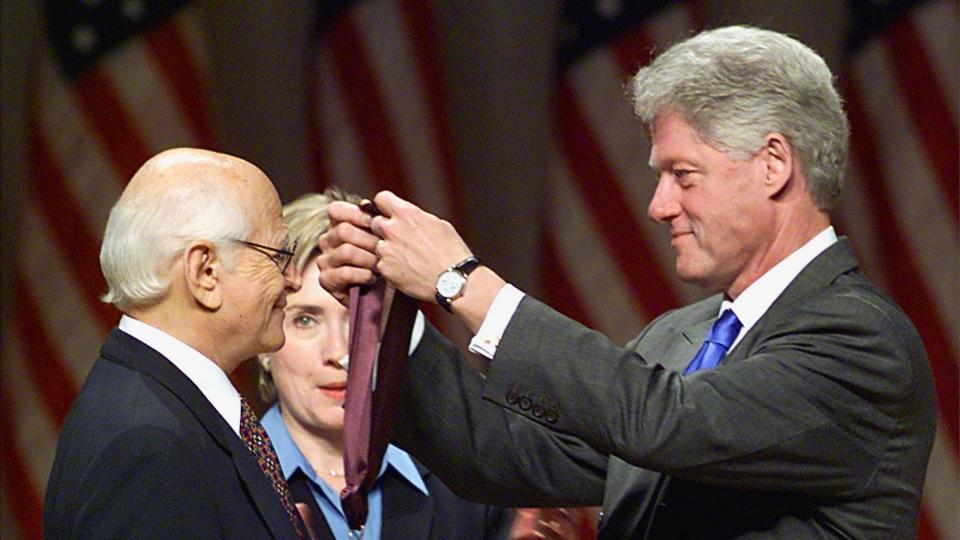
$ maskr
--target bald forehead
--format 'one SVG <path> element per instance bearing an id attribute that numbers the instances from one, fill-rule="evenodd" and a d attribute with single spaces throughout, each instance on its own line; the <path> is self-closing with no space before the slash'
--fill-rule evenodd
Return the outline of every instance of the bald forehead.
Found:
<path id="1" fill-rule="evenodd" d="M 136 198 L 163 191 L 205 186 L 218 190 L 229 190 L 243 199 L 260 199 L 262 203 L 271 203 L 277 196 L 273 185 L 262 171 L 254 165 L 242 159 L 228 155 L 200 149 L 180 148 L 163 152 L 148 160 L 136 173 L 126 187 L 121 198 Z"/>
<path id="2" fill-rule="evenodd" d="M 138 189 L 152 186 L 164 188 L 173 187 L 178 184 L 187 184 L 197 182 L 214 182 L 219 181 L 227 183 L 235 182 L 239 184 L 252 183 L 259 181 L 267 181 L 265 175 L 255 166 L 237 157 L 199 149 L 176 149 L 163 152 L 148 160 L 137 172 L 131 180 L 128 188 Z"/>
<path id="3" fill-rule="evenodd" d="M 162 169 L 183 164 L 190 164 L 199 166 L 206 165 L 225 167 L 237 162 L 247 163 L 240 158 L 207 150 L 199 149 L 178 148 L 165 151 L 158 154 L 150 159 L 144 164 L 144 168 Z"/>

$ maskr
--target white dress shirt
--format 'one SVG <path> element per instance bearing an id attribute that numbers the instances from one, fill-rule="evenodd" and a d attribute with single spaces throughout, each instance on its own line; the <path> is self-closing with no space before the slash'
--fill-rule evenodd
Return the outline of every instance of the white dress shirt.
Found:
<path id="1" fill-rule="evenodd" d="M 239 436 L 241 405 L 239 394 L 223 370 L 211 360 L 196 350 L 165 332 L 138 320 L 123 314 L 118 325 L 119 329 L 139 340 L 165 357 L 191 380 L 237 434 Z"/>
<path id="2" fill-rule="evenodd" d="M 731 348 L 735 347 L 741 339 L 756 323 L 785 289 L 814 258 L 837 241 L 837 237 L 832 225 L 819 233 L 805 244 L 769 270 L 753 283 L 734 301 L 723 301 L 719 312 L 732 308 L 743 326 Z M 508 284 L 498 292 L 480 328 L 469 344 L 469 350 L 492 360 L 498 344 L 525 293 Z"/>
<path id="3" fill-rule="evenodd" d="M 815 257 L 837 242 L 838 238 L 831 225 L 819 233 L 800 248 L 781 261 L 750 285 L 732 302 L 723 300 L 719 313 L 731 307 L 743 326 L 740 332 L 730 348 L 731 351 L 757 322 L 786 288 Z"/>

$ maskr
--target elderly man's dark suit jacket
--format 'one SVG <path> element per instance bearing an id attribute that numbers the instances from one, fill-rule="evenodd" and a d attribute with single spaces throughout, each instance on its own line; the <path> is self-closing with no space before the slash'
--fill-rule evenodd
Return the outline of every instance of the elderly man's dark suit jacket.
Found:
<path id="1" fill-rule="evenodd" d="M 101 354 L 72 408 L 62 430 L 45 500 L 44 537 L 54 539 L 160 538 L 177 539 L 297 538 L 271 483 L 260 470 L 255 457 L 194 384 L 158 352 L 116 328 L 102 347 Z"/>
<path id="2" fill-rule="evenodd" d="M 864 279 L 846 241 L 841 239 L 804 269 L 717 369 L 684 377 L 679 374 L 697 351 L 718 312 L 720 296 L 662 315 L 624 350 L 530 298 L 524 298 L 503 337 L 486 379 L 480 376 L 431 328 L 415 353 L 406 385 L 398 442 L 465 496 L 507 505 L 604 505 L 601 538 L 881 538 L 913 538 L 922 486 L 935 428 L 935 406 L 932 379 L 921 341 L 903 312 Z"/>

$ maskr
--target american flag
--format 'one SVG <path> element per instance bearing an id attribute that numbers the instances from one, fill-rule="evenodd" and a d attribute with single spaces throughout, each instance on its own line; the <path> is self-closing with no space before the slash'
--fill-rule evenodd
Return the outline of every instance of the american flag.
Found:
<path id="1" fill-rule="evenodd" d="M 938 402 L 938 430 L 927 473 L 919 532 L 920 539 L 959 539 L 960 477 L 958 473 L 958 343 L 960 336 L 960 269 L 958 233 L 960 135 L 958 131 L 958 103 L 960 55 L 957 1 L 953 0 L 922 2 L 898 1 L 883 2 L 858 0 L 852 3 L 854 27 L 842 88 L 852 128 L 852 170 L 838 215 L 841 226 L 848 232 L 866 271 L 896 299 L 917 326 L 923 338 L 935 378 Z"/>
<path id="2" fill-rule="evenodd" d="M 851 177 L 836 215 L 841 234 L 849 234 L 866 271 L 892 294 L 917 325 L 925 342 L 936 379 L 940 415 L 938 435 L 928 470 L 920 522 L 920 539 L 960 539 L 957 516 L 960 499 L 958 488 L 958 250 L 958 57 L 957 2 L 945 0 L 932 2 L 853 2 L 851 19 L 856 25 L 841 81 L 853 130 Z M 644 217 L 652 186 L 639 180 L 650 174 L 644 162 L 649 151 L 641 125 L 632 118 L 629 102 L 623 98 L 625 81 L 655 52 L 702 27 L 701 9 L 696 3 L 576 1 L 564 3 L 556 113 L 556 153 L 550 202 L 546 212 L 544 294 L 550 304 L 623 343 L 659 313 L 700 298 L 704 293 L 678 281 L 672 269 L 673 256 L 668 237 Z"/>
<path id="3" fill-rule="evenodd" d="M 544 259 L 540 287 L 548 304 L 623 344 L 661 312 L 702 297 L 703 293 L 678 281 L 669 263 L 673 258 L 668 238 L 644 216 L 650 192 L 642 180 L 651 176 L 645 162 L 649 152 L 642 125 L 634 117 L 629 101 L 624 97 L 626 80 L 655 53 L 703 27 L 700 6 L 694 3 L 566 1 L 562 7 L 554 108 L 554 150 L 543 231 Z M 581 527 L 580 539 L 595 537 Z M 586 511 L 581 511 L 581 521 L 591 522 Z"/>
<path id="4" fill-rule="evenodd" d="M 351 1 L 338 0 L 318 2 L 317 41 L 312 51 L 308 115 L 311 119 L 311 150 L 318 187 L 337 185 L 351 192 L 370 197 L 381 190 L 389 190 L 450 221 L 463 231 L 464 225 L 459 187 L 455 171 L 453 141 L 446 113 L 447 96 L 442 74 L 437 23 L 431 5 L 418 0 L 383 0 Z M 428 317 L 447 332 L 458 332 L 460 327 L 448 323 L 439 310 L 427 307 Z"/>
<path id="5" fill-rule="evenodd" d="M 184 1 L 125 0 L 109 2 L 49 1 L 43 7 L 46 36 L 33 64 L 28 123 L 26 196 L 17 244 L 20 250 L 12 278 L 15 313 L 3 318 L 2 389 L 0 393 L 0 432 L 2 436 L 2 495 L 0 499 L 0 536 L 7 539 L 40 537 L 43 496 L 61 424 L 99 350 L 106 333 L 119 320 L 119 312 L 97 299 L 107 290 L 98 265 L 99 245 L 109 210 L 134 171 L 151 155 L 171 146 L 213 146 L 213 134 L 202 68 L 205 64 L 195 13 Z"/>
<path id="6" fill-rule="evenodd" d="M 109 208 L 136 167 L 156 151 L 175 145 L 215 146 L 204 80 L 205 59 L 195 10 L 182 1 L 113 0 L 46 3 L 47 37 L 33 66 L 25 200 L 12 279 L 15 312 L 3 318 L 3 348 L 0 360 L 0 538 L 40 538 L 42 499 L 60 425 L 109 328 L 120 314 L 96 299 L 105 290 L 97 262 L 100 238 Z M 837 66 L 853 129 L 853 164 L 845 195 L 836 215 L 840 233 L 849 234 L 867 272 L 897 298 L 924 335 L 939 390 L 940 429 L 929 468 L 920 531 L 921 538 L 960 539 L 958 460 L 958 174 L 957 170 L 958 18 L 956 0 L 916 3 L 891 0 L 854 3 L 856 27 L 845 65 Z M 644 217 L 648 196 L 645 137 L 624 96 L 624 83 L 650 55 L 704 25 L 698 3 L 599 1 L 564 4 L 560 25 L 560 56 L 556 90 L 555 159 L 544 217 L 546 274 L 540 287 L 549 302 L 623 343 L 656 314 L 702 297 L 702 291 L 675 280 L 669 240 Z M 434 3 L 411 0 L 370 0 L 322 3 L 317 46 L 309 64 L 314 83 L 311 108 L 318 188 L 333 182 L 365 195 L 388 187 L 460 226 L 464 224 L 442 75 Z"/>
<path id="7" fill-rule="evenodd" d="M 422 2 L 414 0 L 371 0 L 351 2 L 320 2 L 318 21 L 318 40 L 312 67 L 312 97 L 309 108 L 313 137 L 312 149 L 319 186 L 335 184 L 359 194 L 369 195 L 388 189 L 453 222 L 462 222 L 459 189 L 454 170 L 453 147 L 445 110 L 446 97 L 439 56 L 439 44 L 434 13 Z"/>
<path id="8" fill-rule="evenodd" d="M 680 282 L 671 266 L 673 255 L 668 236 L 645 216 L 652 188 L 643 179 L 652 177 L 646 162 L 649 149 L 643 127 L 633 114 L 629 100 L 625 98 L 625 82 L 655 53 L 702 27 L 702 16 L 696 3 L 573 1 L 564 3 L 561 21 L 554 129 L 556 141 L 546 218 L 543 290 L 549 304 L 623 344 L 656 315 L 702 297 L 703 291 Z"/>

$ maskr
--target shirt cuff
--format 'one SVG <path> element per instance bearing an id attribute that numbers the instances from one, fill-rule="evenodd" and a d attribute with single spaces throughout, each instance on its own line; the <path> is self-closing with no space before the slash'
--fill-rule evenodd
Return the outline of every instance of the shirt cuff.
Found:
<path id="1" fill-rule="evenodd" d="M 408 355 L 412 356 L 417 347 L 422 339 L 425 329 L 425 319 L 422 311 L 417 310 L 411 334 L 411 336 Z"/>
<path id="2" fill-rule="evenodd" d="M 497 294 L 477 333 L 470 341 L 468 350 L 473 353 L 478 354 L 492 360 L 496 353 L 497 347 L 520 302 L 525 295 L 522 291 L 507 283 Z"/>

